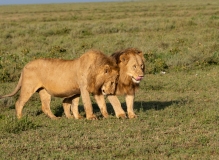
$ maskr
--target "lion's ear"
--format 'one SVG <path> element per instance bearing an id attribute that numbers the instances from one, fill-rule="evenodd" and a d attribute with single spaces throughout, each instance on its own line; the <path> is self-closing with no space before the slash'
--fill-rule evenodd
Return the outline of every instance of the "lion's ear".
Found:
<path id="1" fill-rule="evenodd" d="M 120 57 L 120 61 L 123 63 L 127 64 L 128 60 L 129 60 L 129 56 L 125 54 L 122 54 Z"/>
<path id="2" fill-rule="evenodd" d="M 109 65 L 105 65 L 104 68 L 104 74 L 108 73 L 110 70 L 110 66 Z"/>

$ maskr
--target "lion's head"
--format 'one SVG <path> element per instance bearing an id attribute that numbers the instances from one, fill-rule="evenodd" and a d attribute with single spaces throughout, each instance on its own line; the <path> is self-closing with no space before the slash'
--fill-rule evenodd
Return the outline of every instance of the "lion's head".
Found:
<path id="1" fill-rule="evenodd" d="M 112 56 L 116 61 L 120 69 L 120 73 L 119 80 L 123 82 L 122 83 L 129 85 L 131 83 L 135 83 L 133 84 L 137 85 L 140 83 L 144 76 L 145 65 L 144 62 L 144 57 L 142 51 L 139 50 L 135 48 L 129 48 L 124 50 L 116 52 L 117 53 L 112 54 Z"/>
<path id="2" fill-rule="evenodd" d="M 90 93 L 97 94 L 101 94 L 105 95 L 114 94 L 119 75 L 119 69 L 114 59 L 110 57 L 108 57 L 102 53 L 100 52 L 95 62 L 90 68 L 90 72 L 88 76 L 88 84 L 87 89 Z"/>
<path id="3" fill-rule="evenodd" d="M 115 68 L 111 66 L 111 67 L 107 65 L 105 65 L 104 73 L 102 76 L 101 74 L 96 77 L 97 82 L 100 82 L 98 83 L 100 84 L 96 83 L 96 86 L 101 86 L 101 93 L 104 95 L 114 94 L 115 92 L 116 86 L 118 79 L 119 75 L 118 72 L 118 68 Z"/>

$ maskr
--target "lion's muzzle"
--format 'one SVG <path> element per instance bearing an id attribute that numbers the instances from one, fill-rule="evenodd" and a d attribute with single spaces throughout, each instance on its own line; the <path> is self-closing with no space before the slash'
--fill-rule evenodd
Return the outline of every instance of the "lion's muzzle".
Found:
<path id="1" fill-rule="evenodd" d="M 132 77 L 132 81 L 135 83 L 140 83 L 141 81 L 144 77 L 145 76 L 139 76 L 136 78 Z"/>

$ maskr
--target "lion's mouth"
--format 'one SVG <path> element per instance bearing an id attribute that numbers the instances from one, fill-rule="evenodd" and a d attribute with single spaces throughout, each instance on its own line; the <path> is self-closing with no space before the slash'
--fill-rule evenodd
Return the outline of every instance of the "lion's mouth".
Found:
<path id="1" fill-rule="evenodd" d="M 139 76 L 136 78 L 132 77 L 132 81 L 135 83 L 140 83 L 140 82 L 143 78 L 145 76 Z"/>

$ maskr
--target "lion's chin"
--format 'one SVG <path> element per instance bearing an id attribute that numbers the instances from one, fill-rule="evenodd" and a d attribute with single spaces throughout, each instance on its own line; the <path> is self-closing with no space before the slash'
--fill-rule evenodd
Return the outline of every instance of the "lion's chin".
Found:
<path id="1" fill-rule="evenodd" d="M 141 80 L 136 80 L 136 79 L 132 77 L 132 81 L 135 83 L 139 84 Z"/>

